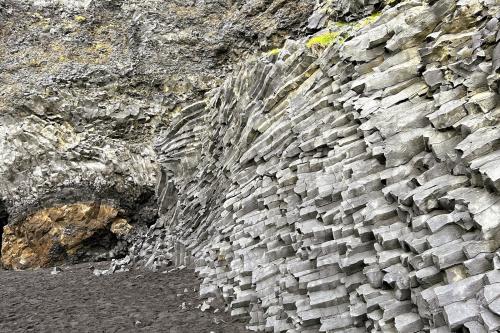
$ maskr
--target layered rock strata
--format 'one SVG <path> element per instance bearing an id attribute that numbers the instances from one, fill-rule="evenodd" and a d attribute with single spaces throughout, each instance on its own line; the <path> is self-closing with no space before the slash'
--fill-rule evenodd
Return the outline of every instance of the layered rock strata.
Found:
<path id="1" fill-rule="evenodd" d="M 62 205 L 99 204 L 104 200 L 117 209 L 133 225 L 149 226 L 155 221 L 157 213 L 154 191 L 159 169 L 152 143 L 156 134 L 184 104 L 201 98 L 204 92 L 219 86 L 234 61 L 239 61 L 243 55 L 275 47 L 285 38 L 299 34 L 313 8 L 313 1 L 185 1 L 126 1 L 58 0 L 36 1 L 0 0 L 0 204 L 6 210 L 0 209 L 0 228 L 8 223 L 16 228 L 29 220 L 30 216 Z M 9 236 L 5 242 L 16 242 Z"/>
<path id="2" fill-rule="evenodd" d="M 118 248 L 111 238 L 125 238 L 131 231 L 139 239 L 117 265 L 132 263 L 156 269 L 168 264 L 195 265 L 203 279 L 201 296 L 223 298 L 230 306 L 232 315 L 247 320 L 251 330 L 283 332 L 494 332 L 500 330 L 500 130 L 499 126 L 500 6 L 496 0 L 382 1 L 317 1 L 315 13 L 306 21 L 312 7 L 311 1 L 44 1 L 28 2 L 0 1 L 0 79 L 4 87 L 0 92 L 0 221 L 3 233 L 2 262 L 11 269 L 44 266 L 68 260 L 107 258 Z M 306 24 L 312 30 L 327 28 L 307 40 L 287 41 L 284 47 L 231 69 L 231 65 L 256 48 L 264 50 L 280 46 L 286 37 L 299 35 L 298 28 Z M 155 184 L 160 216 L 157 220 L 153 193 Z M 129 224 L 154 224 L 145 232 Z M 161 128 L 154 152 L 150 144 Z M 180 111 L 181 104 L 200 99 Z M 112 248 L 94 248 L 108 242 Z"/>
<path id="3" fill-rule="evenodd" d="M 338 37 L 323 51 L 319 48 L 307 49 L 302 42 L 289 41 L 277 56 L 269 56 L 243 64 L 206 98 L 184 109 L 156 142 L 162 171 L 158 186 L 161 217 L 143 239 L 130 250 L 136 262 L 155 268 L 175 259 L 179 263 L 187 263 L 192 259 L 203 280 L 201 295 L 222 297 L 231 307 L 231 315 L 249 320 L 249 328 L 257 331 L 292 332 L 445 332 L 463 330 L 473 332 L 494 332 L 500 329 L 500 219 L 499 142 L 500 6 L 494 1 L 408 1 L 383 9 L 381 16 L 360 26 L 333 24 L 329 35 Z"/>

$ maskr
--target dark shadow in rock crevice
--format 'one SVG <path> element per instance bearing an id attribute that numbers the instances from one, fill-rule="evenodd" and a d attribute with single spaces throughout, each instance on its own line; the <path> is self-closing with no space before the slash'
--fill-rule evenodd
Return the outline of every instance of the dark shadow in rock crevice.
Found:
<path id="1" fill-rule="evenodd" d="M 74 263 L 93 261 L 104 261 L 112 259 L 119 259 L 124 257 L 123 249 L 118 248 L 119 242 L 118 238 L 110 231 L 106 229 L 98 231 L 89 238 L 83 241 L 81 248 L 73 259 Z"/>
<path id="2" fill-rule="evenodd" d="M 0 260 L 1 258 L 1 254 L 2 240 L 4 228 L 7 225 L 8 221 L 8 213 L 6 208 L 4 202 L 0 200 Z M 0 268 L 1 266 L 1 259 L 0 261 Z"/>

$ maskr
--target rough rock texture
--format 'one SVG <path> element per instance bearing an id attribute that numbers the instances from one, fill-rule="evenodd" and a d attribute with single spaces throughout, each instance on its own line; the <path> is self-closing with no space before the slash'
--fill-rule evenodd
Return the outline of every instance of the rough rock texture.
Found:
<path id="1" fill-rule="evenodd" d="M 15 225 L 9 225 L 4 228 L 1 257 L 4 268 L 14 269 L 33 268 L 52 266 L 65 261 L 79 261 L 86 257 L 106 259 L 106 254 L 114 258 L 114 253 L 108 253 L 118 241 L 117 236 L 126 237 L 132 228 L 124 219 L 118 217 L 118 210 L 114 207 L 103 204 L 90 203 L 92 204 L 75 204 L 49 208 L 41 210 Z M 125 243 L 121 247 L 122 252 L 127 249 Z"/>
<path id="2" fill-rule="evenodd" d="M 308 19 L 308 29 L 319 29 L 324 28 L 333 23 L 335 24 L 355 21 L 371 14 L 385 5 L 390 4 L 396 4 L 399 0 L 317 0 L 314 12 Z"/>
<path id="3" fill-rule="evenodd" d="M 6 224 L 5 211 L 10 224 L 17 224 L 41 210 L 62 205 L 106 201 L 121 211 L 132 224 L 151 225 L 157 217 L 154 190 L 159 170 L 152 144 L 155 135 L 184 104 L 201 98 L 204 92 L 218 86 L 233 62 L 239 61 L 243 55 L 262 51 L 276 46 L 289 36 L 297 36 L 313 8 L 312 1 L 145 1 L 128 0 L 112 1 L 34 1 L 0 0 L 0 208 L 0 227 Z"/>
<path id="4" fill-rule="evenodd" d="M 281 53 L 248 62 L 235 69 L 220 88 L 210 92 L 205 99 L 182 110 L 155 143 L 162 171 L 157 188 L 161 217 L 131 250 L 134 262 L 156 269 L 172 260 L 179 264 L 193 264 L 204 279 L 201 289 L 202 296 L 222 296 L 231 306 L 233 316 L 249 319 L 249 329 L 279 332 L 449 332 L 463 329 L 475 332 L 494 332 L 500 329 L 500 183 L 499 32 L 500 5 L 494 0 L 440 1 L 406 1 L 384 8 L 381 15 L 359 25 L 331 24 L 334 40 L 326 50 L 304 48 L 304 41 L 288 41 Z"/>
<path id="5" fill-rule="evenodd" d="M 171 264 L 195 266 L 203 280 L 200 292 L 203 297 L 220 297 L 230 305 L 232 316 L 248 320 L 250 330 L 282 332 L 495 332 L 500 330 L 500 103 L 500 4 L 495 0 L 419 0 L 397 1 L 357 0 L 317 1 L 314 14 L 309 1 L 46 1 L 38 2 L 43 10 L 14 1 L 0 3 L 2 65 L 0 79 L 6 88 L 0 91 L 0 224 L 9 223 L 3 238 L 10 238 L 12 230 L 25 230 L 37 216 L 36 210 L 60 203 L 107 200 L 131 223 L 143 220 L 152 226 L 146 231 L 138 227 L 127 256 L 101 275 L 121 269 L 129 263 L 155 269 Z M 306 25 L 315 36 L 286 41 L 284 47 L 243 62 L 252 49 L 266 50 L 281 46 L 285 37 L 298 35 L 297 28 Z M 102 222 L 118 234 L 129 229 L 123 222 Z M 155 182 L 159 219 L 154 219 L 153 186 Z M 179 105 L 191 101 L 196 101 L 181 110 Z"/>

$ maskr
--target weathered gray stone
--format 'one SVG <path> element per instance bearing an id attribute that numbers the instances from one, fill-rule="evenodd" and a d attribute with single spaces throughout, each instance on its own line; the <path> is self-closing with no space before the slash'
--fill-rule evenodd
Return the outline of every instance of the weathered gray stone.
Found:
<path id="1" fill-rule="evenodd" d="M 470 333 L 485 333 L 487 332 L 483 325 L 476 321 L 469 321 L 471 322 L 466 322 L 464 325 L 465 329 L 466 327 Z"/>
<path id="2" fill-rule="evenodd" d="M 483 276 L 478 274 L 478 276 L 470 277 L 454 283 L 447 285 L 438 287 L 434 289 L 437 299 L 439 306 L 445 306 L 455 302 L 464 301 L 472 298 L 484 287 Z"/>
<path id="3" fill-rule="evenodd" d="M 484 325 L 488 331 L 489 332 L 493 332 L 496 330 L 500 329 L 500 316 L 494 314 L 488 310 L 484 308 L 481 312 L 481 318 L 484 323 Z"/>
<path id="4" fill-rule="evenodd" d="M 160 219 L 130 249 L 131 262 L 155 269 L 168 253 L 179 264 L 193 262 L 202 279 L 201 295 L 216 297 L 231 305 L 232 315 L 250 320 L 249 328 L 262 331 L 319 332 L 407 332 L 465 330 L 498 329 L 497 303 L 499 226 L 498 121 L 498 76 L 496 72 L 497 6 L 491 1 L 402 1 L 390 4 L 377 0 L 361 1 L 319 1 L 308 23 L 310 29 L 325 29 L 316 36 L 335 36 L 329 45 L 314 44 L 310 36 L 296 42 L 289 37 L 277 55 L 262 55 L 254 48 L 255 57 L 233 68 L 219 87 L 206 93 L 199 102 L 182 109 L 176 117 L 156 116 L 155 124 L 163 128 L 155 146 L 162 172 L 157 187 Z M 254 0 L 228 6 L 249 11 L 249 23 L 269 6 L 254 8 Z M 291 3 L 269 2 L 281 23 Z M 125 108 L 120 116 L 124 120 L 141 116 L 141 108 Z M 348 21 L 373 12 L 378 7 L 382 13 L 353 23 Z M 272 35 L 258 38 L 262 46 L 278 41 Z M 245 53 L 222 52 L 230 57 L 243 58 Z M 212 56 L 199 64 L 211 64 Z M 239 45 L 247 45 L 248 40 L 245 36 Z"/>
<path id="5" fill-rule="evenodd" d="M 444 306 L 444 311 L 446 320 L 451 329 L 454 330 L 461 327 L 464 323 L 477 320 L 479 316 L 479 307 L 475 300 L 471 298 L 471 300 L 460 302 L 455 302 L 448 305 Z"/>
<path id="6" fill-rule="evenodd" d="M 395 318 L 395 326 L 398 333 L 412 333 L 420 331 L 424 326 L 423 322 L 420 316 L 416 313 L 407 313 L 399 315 Z"/>
<path id="7" fill-rule="evenodd" d="M 461 119 L 467 115 L 467 113 L 463 105 L 464 105 L 465 101 L 463 100 L 453 100 L 441 106 L 439 110 L 429 115 L 428 117 L 430 121 L 435 128 L 440 129 L 450 127 Z"/>

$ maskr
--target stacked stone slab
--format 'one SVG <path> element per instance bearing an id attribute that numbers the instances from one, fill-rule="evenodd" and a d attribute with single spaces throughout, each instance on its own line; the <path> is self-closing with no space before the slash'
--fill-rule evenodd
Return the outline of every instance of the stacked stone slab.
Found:
<path id="1" fill-rule="evenodd" d="M 118 208 L 121 216 L 135 226 L 131 236 L 143 232 L 157 220 L 157 202 L 154 191 L 159 170 L 153 143 L 158 133 L 180 109 L 204 97 L 204 92 L 220 86 L 232 65 L 246 55 L 275 48 L 285 37 L 295 37 L 303 34 L 307 19 L 314 7 L 314 0 L 272 1 L 251 0 L 239 1 L 215 0 L 207 1 L 119 0 L 0 0 L 0 229 L 6 224 L 12 226 L 25 223 L 30 216 L 46 209 L 75 204 L 105 204 Z M 33 240 L 44 236 L 33 229 Z M 73 232 L 69 224 L 67 232 Z"/>
<path id="2" fill-rule="evenodd" d="M 251 330 L 282 332 L 446 332 L 462 330 L 473 332 L 494 332 L 500 329 L 500 132 L 499 81 L 500 57 L 499 4 L 492 0 L 460 1 L 443 0 L 430 2 L 410 1 L 384 9 L 380 19 L 316 55 L 297 42 L 289 41 L 278 56 L 255 60 L 238 67 L 219 89 L 212 91 L 205 100 L 184 109 L 156 142 L 163 169 L 158 188 L 161 217 L 148 233 L 154 236 L 135 246 L 135 260 L 156 267 L 177 248 L 186 256 L 193 256 L 197 271 L 203 278 L 201 296 L 224 298 L 234 316 L 247 319 Z"/>

